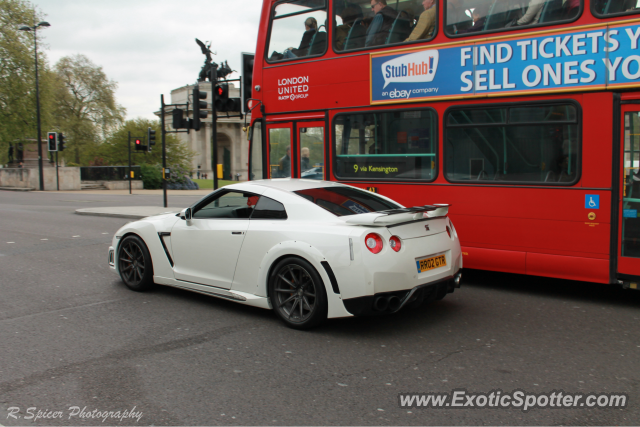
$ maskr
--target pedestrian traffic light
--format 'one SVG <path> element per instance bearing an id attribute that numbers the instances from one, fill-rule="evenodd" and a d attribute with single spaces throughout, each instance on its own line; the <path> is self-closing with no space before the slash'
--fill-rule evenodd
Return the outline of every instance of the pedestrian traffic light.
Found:
<path id="1" fill-rule="evenodd" d="M 58 151 L 62 152 L 66 148 L 66 144 L 65 137 L 63 133 L 59 133 L 58 136 Z"/>
<path id="2" fill-rule="evenodd" d="M 251 98 L 252 94 L 252 82 L 254 63 L 254 59 L 255 55 L 250 53 L 242 53 L 241 56 L 242 71 L 241 74 L 241 112 L 246 115 L 248 111 L 247 105 L 247 101 Z"/>
<path id="3" fill-rule="evenodd" d="M 57 133 L 55 132 L 49 132 L 48 135 L 48 151 L 53 152 L 58 151 L 57 140 Z"/>
<path id="4" fill-rule="evenodd" d="M 201 109 L 207 109 L 207 102 L 202 100 L 206 100 L 207 96 L 207 92 L 200 91 L 197 85 L 193 90 L 193 114 L 192 127 L 195 131 L 199 131 L 201 127 L 201 119 L 204 119 L 208 117 L 208 112 Z"/>
<path id="5" fill-rule="evenodd" d="M 156 144 L 156 131 L 150 127 L 148 128 L 147 137 L 147 147 L 148 152 L 151 152 L 152 148 L 152 146 Z"/>
<path id="6" fill-rule="evenodd" d="M 148 146 L 143 145 L 141 139 L 137 138 L 135 140 L 135 150 L 138 151 L 146 151 L 147 147 Z"/>

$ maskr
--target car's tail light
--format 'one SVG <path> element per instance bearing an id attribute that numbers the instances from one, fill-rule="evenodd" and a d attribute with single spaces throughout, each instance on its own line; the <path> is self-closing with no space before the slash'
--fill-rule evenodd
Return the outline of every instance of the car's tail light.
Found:
<path id="1" fill-rule="evenodd" d="M 401 248 L 402 244 L 400 238 L 396 236 L 392 236 L 389 241 L 389 244 L 392 249 L 396 252 L 399 252 Z"/>
<path id="2" fill-rule="evenodd" d="M 448 225 L 447 227 L 446 225 L 446 230 L 450 238 L 452 238 L 452 235 L 451 230 Z"/>
<path id="3" fill-rule="evenodd" d="M 382 250 L 383 246 L 383 240 L 378 234 L 374 233 L 369 233 L 365 238 L 365 244 L 368 250 L 374 254 L 378 253 Z"/>

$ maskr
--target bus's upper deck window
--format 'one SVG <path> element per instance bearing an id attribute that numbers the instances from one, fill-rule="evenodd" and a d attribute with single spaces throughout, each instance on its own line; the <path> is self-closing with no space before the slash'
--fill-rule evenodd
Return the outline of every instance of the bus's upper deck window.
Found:
<path id="1" fill-rule="evenodd" d="M 296 0 L 292 1 L 281 2 L 276 5 L 272 15 L 271 34 L 267 51 L 269 52 L 268 61 L 292 60 L 303 57 L 323 55 L 326 51 L 327 41 L 326 23 L 327 19 L 326 0 Z"/>
<path id="2" fill-rule="evenodd" d="M 640 0 L 591 0 L 593 15 L 604 17 L 604 16 L 625 14 L 638 13 L 640 12 Z"/>
<path id="3" fill-rule="evenodd" d="M 336 24 L 334 40 L 334 50 L 341 51 L 377 47 L 393 44 L 431 40 L 435 34 L 437 21 L 437 0 L 334 0 L 334 20 Z"/>
<path id="4" fill-rule="evenodd" d="M 568 21 L 577 17 L 581 8 L 581 0 L 452 0 L 446 0 L 446 25 L 445 30 L 448 35 L 462 35 L 493 31 L 508 30 L 524 26 L 539 25 L 549 25 L 564 21 Z M 620 0 L 608 0 L 614 2 Z"/>

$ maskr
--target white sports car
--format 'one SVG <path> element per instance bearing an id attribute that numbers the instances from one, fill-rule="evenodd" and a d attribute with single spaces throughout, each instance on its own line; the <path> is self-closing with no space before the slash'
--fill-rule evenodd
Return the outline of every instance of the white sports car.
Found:
<path id="1" fill-rule="evenodd" d="M 440 299 L 460 285 L 462 258 L 458 235 L 447 215 L 448 204 L 405 208 L 387 197 L 342 184 L 317 180 L 277 179 L 234 184 L 215 191 L 178 214 L 164 214 L 129 223 L 117 231 L 109 251 L 109 263 L 131 290 L 146 291 L 156 284 L 171 286 L 272 310 L 289 326 L 301 329 L 309 328 L 329 318 L 396 312 L 405 306 L 417 306 L 426 301 Z"/>

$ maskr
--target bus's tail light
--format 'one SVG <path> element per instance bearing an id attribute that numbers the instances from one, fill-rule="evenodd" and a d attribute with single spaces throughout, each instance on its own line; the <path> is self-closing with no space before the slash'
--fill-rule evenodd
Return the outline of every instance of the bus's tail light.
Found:
<path id="1" fill-rule="evenodd" d="M 382 250 L 383 246 L 383 240 L 378 234 L 374 233 L 369 233 L 365 238 L 365 244 L 367 248 L 371 253 L 376 254 Z"/>
<path id="2" fill-rule="evenodd" d="M 400 238 L 396 236 L 392 236 L 389 241 L 389 244 L 392 249 L 396 252 L 399 252 L 401 249 L 402 244 Z"/>

